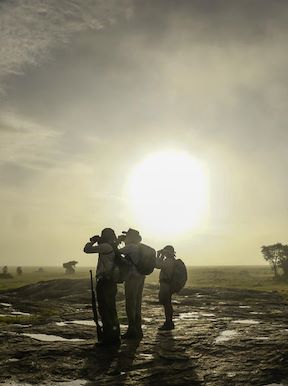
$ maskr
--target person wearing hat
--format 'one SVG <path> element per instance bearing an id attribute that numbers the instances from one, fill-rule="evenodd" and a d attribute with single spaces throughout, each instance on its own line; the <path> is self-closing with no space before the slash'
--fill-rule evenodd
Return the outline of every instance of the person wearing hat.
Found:
<path id="1" fill-rule="evenodd" d="M 138 247 L 142 239 L 138 231 L 130 228 L 128 231 L 122 231 L 123 235 L 120 236 L 120 240 L 125 242 L 125 247 L 118 250 L 124 257 L 130 265 L 129 271 L 125 280 L 124 286 L 125 290 L 125 297 L 126 311 L 128 322 L 128 328 L 126 333 L 121 337 L 124 339 L 141 339 L 143 336 L 141 314 L 142 298 L 145 276 L 139 273 L 136 267 L 139 261 Z"/>
<path id="2" fill-rule="evenodd" d="M 172 298 L 171 281 L 173 273 L 175 260 L 175 251 L 172 245 L 167 245 L 161 250 L 157 251 L 156 268 L 161 269 L 159 277 L 160 286 L 159 293 L 159 301 L 162 306 L 163 304 L 165 315 L 165 321 L 163 325 L 158 328 L 160 331 L 163 330 L 165 331 L 174 329 L 173 315 Z"/>
<path id="3" fill-rule="evenodd" d="M 98 253 L 99 255 L 96 271 L 96 292 L 99 312 L 103 326 L 103 336 L 100 345 L 120 345 L 120 328 L 117 314 L 116 305 L 117 284 L 113 278 L 113 272 L 115 264 L 115 250 L 117 249 L 118 241 L 113 229 L 109 228 L 102 229 L 101 236 L 95 236 L 91 237 L 89 242 L 84 247 L 84 253 Z"/>

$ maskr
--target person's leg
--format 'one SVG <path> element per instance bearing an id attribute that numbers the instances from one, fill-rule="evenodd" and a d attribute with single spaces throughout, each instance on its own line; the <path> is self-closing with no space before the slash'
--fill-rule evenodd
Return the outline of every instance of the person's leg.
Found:
<path id="1" fill-rule="evenodd" d="M 111 281 L 106 279 L 101 279 L 97 284 L 97 295 L 99 314 L 100 314 L 103 326 L 103 342 L 108 344 L 111 343 L 116 343 L 120 342 L 120 330 L 119 325 L 116 308 L 116 299 L 117 285 Z"/>
<path id="2" fill-rule="evenodd" d="M 165 317 L 167 325 L 169 323 L 172 323 L 173 319 L 173 310 L 171 302 L 166 302 L 168 303 L 164 304 Z"/>
<path id="3" fill-rule="evenodd" d="M 143 288 L 144 286 L 145 276 L 139 276 L 141 277 L 137 278 L 137 285 L 136 300 L 136 304 L 135 323 L 136 331 L 137 335 L 142 336 L 143 336 L 142 327 L 142 318 L 141 314 L 142 302 Z"/>
<path id="4" fill-rule="evenodd" d="M 114 335 L 117 339 L 120 339 L 120 326 L 117 311 L 116 302 L 117 288 L 117 284 L 115 283 L 113 283 L 113 290 L 111 298 L 112 299 L 111 306 L 111 311 L 113 323 L 113 327 Z"/>
<path id="5" fill-rule="evenodd" d="M 165 307 L 165 313 L 166 323 L 168 324 L 172 324 L 173 320 L 173 314 L 172 299 L 172 295 L 171 288 L 169 284 L 167 284 L 167 289 Z"/>
<path id="6" fill-rule="evenodd" d="M 173 309 L 171 301 L 172 294 L 171 291 L 170 286 L 168 283 L 162 282 L 160 283 L 159 298 L 159 303 L 163 305 L 164 309 L 165 316 L 165 320 L 164 324 L 160 327 L 159 326 L 159 330 L 170 330 L 174 328 L 173 317 Z"/>
<path id="7" fill-rule="evenodd" d="M 136 328 L 135 330 L 136 309 L 136 298 L 137 293 L 136 291 L 137 281 L 133 275 L 129 276 L 125 282 L 125 300 L 126 312 L 128 323 L 128 328 L 127 335 L 131 335 L 135 334 Z M 125 336 L 126 334 L 124 334 L 124 338 Z"/>
<path id="8" fill-rule="evenodd" d="M 117 312 L 116 305 L 117 284 L 110 280 L 107 280 L 106 287 L 106 293 L 105 297 L 106 301 L 105 300 L 106 306 L 105 319 L 106 339 L 108 343 L 120 343 L 120 329 Z"/>
<path id="9" fill-rule="evenodd" d="M 96 294 L 97 300 L 98 312 L 100 316 L 103 327 L 104 327 L 105 313 L 105 295 L 104 297 L 105 289 L 105 284 L 102 279 L 96 282 Z M 103 336 L 102 334 L 102 341 L 104 337 L 104 332 L 102 327 Z"/>

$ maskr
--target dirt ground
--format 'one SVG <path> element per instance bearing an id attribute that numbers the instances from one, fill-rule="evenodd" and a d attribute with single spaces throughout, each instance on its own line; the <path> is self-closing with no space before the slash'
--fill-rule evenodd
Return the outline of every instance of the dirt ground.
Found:
<path id="1" fill-rule="evenodd" d="M 177 327 L 171 332 L 158 332 L 157 328 L 163 321 L 163 312 L 158 303 L 157 294 L 157 286 L 149 284 L 145 286 L 143 301 L 143 324 L 144 338 L 139 342 L 133 341 L 123 342 L 119 349 L 95 347 L 96 336 L 90 303 L 89 281 L 61 279 L 37 283 L 14 290 L 0 293 L 1 346 L 0 361 L 1 365 L 0 384 L 4 385 L 27 384 L 53 384 L 57 382 L 68 382 L 67 385 L 200 385 L 219 386 L 288 384 L 288 304 L 277 292 L 273 293 L 232 289 L 186 288 L 179 294 L 174 296 L 175 323 Z M 122 332 L 126 327 L 123 290 L 120 285 L 118 296 L 118 306 Z M 38 339 L 51 339 L 46 341 Z"/>

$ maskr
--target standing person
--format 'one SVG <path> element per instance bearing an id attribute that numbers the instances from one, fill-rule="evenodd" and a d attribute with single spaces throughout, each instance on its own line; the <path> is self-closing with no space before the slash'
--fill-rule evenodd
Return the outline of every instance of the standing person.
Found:
<path id="1" fill-rule="evenodd" d="M 4 276 L 8 275 L 8 267 L 6 265 L 2 268 L 2 272 Z"/>
<path id="2" fill-rule="evenodd" d="M 23 271 L 21 266 L 18 266 L 16 270 L 17 275 L 20 275 L 18 276 L 22 275 Z"/>
<path id="3" fill-rule="evenodd" d="M 172 298 L 172 294 L 171 281 L 174 270 L 175 262 L 175 251 L 172 245 L 167 245 L 161 250 L 157 252 L 156 267 L 157 268 L 161 269 L 159 277 L 160 286 L 159 293 L 159 300 L 160 304 L 164 306 L 165 317 L 165 321 L 163 325 L 157 329 L 162 330 L 170 330 L 174 329 L 173 315 Z"/>
<path id="4" fill-rule="evenodd" d="M 84 250 L 85 253 L 98 253 L 99 255 L 96 271 L 96 291 L 99 314 L 100 314 L 103 326 L 103 337 L 100 345 L 120 345 L 120 329 L 116 307 L 116 301 L 117 285 L 113 277 L 113 273 L 115 261 L 115 250 L 117 247 L 118 242 L 114 230 L 110 228 L 106 228 L 101 231 L 101 236 L 95 236 L 91 237 L 89 242 L 85 245 Z"/>
<path id="5" fill-rule="evenodd" d="M 130 269 L 124 283 L 125 293 L 126 312 L 128 321 L 128 328 L 126 333 L 121 337 L 124 339 L 141 339 L 143 336 L 141 314 L 142 298 L 145 276 L 139 273 L 136 267 L 140 259 L 139 252 L 139 246 L 142 240 L 142 238 L 137 230 L 129 228 L 127 232 L 123 231 L 124 236 L 120 236 L 121 241 L 124 240 L 125 246 L 118 251 L 124 256 L 130 265 Z"/>

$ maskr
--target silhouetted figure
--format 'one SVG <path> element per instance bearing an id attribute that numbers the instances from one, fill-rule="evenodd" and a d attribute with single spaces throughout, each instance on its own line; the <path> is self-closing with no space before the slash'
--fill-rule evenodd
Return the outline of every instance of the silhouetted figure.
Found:
<path id="1" fill-rule="evenodd" d="M 115 263 L 115 250 L 117 249 L 118 241 L 113 229 L 109 228 L 104 228 L 101 233 L 101 236 L 95 236 L 91 237 L 89 242 L 85 245 L 84 250 L 85 253 L 98 253 L 99 255 L 96 271 L 96 291 L 98 306 L 98 310 L 102 320 L 103 328 L 102 341 L 98 344 L 103 345 L 120 345 L 120 328 L 117 313 L 116 304 L 117 284 L 114 277 Z"/>
<path id="2" fill-rule="evenodd" d="M 13 277 L 8 271 L 8 267 L 6 266 L 5 265 L 2 269 L 2 273 L 0 274 L 0 278 L 7 279 L 13 278 Z"/>
<path id="3" fill-rule="evenodd" d="M 75 272 L 75 267 L 77 263 L 78 265 L 78 262 L 74 260 L 72 261 L 70 261 L 66 263 L 63 263 L 63 267 L 66 271 L 65 270 L 65 274 L 74 274 Z"/>
<path id="4" fill-rule="evenodd" d="M 163 304 L 165 315 L 165 321 L 163 325 L 157 329 L 162 330 L 170 330 L 174 329 L 173 317 L 172 296 L 172 291 L 171 282 L 173 274 L 175 262 L 175 251 L 172 246 L 168 245 L 161 250 L 157 252 L 156 268 L 161 269 L 159 277 L 160 286 L 159 293 L 159 301 L 162 306 Z"/>
<path id="5" fill-rule="evenodd" d="M 16 270 L 17 275 L 20 276 L 23 274 L 23 271 L 21 266 L 18 266 Z"/>
<path id="6" fill-rule="evenodd" d="M 125 247 L 118 250 L 127 260 L 130 264 L 130 268 L 124 284 L 125 291 L 126 311 L 128 322 L 128 331 L 121 337 L 124 339 L 140 339 L 143 337 L 141 316 L 142 296 L 145 278 L 145 275 L 140 274 L 137 270 L 136 266 L 138 263 L 140 258 L 139 253 L 139 244 L 141 243 L 142 239 L 138 231 L 130 228 L 127 232 L 122 232 L 126 237 L 120 236 L 120 240 L 125 242 Z"/>

